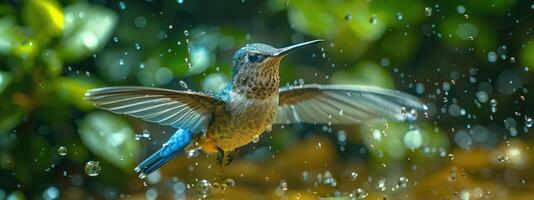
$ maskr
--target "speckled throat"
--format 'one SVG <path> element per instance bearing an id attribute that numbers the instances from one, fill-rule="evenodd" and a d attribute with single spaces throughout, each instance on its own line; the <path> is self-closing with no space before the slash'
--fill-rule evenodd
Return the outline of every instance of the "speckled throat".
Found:
<path id="1" fill-rule="evenodd" d="M 278 93 L 279 81 L 279 67 L 280 59 L 275 57 L 271 57 L 266 60 L 264 64 L 258 66 L 250 67 L 245 68 L 240 70 L 234 77 L 233 82 L 234 90 L 239 94 L 244 94 L 247 98 L 260 99 L 267 99 Z"/>

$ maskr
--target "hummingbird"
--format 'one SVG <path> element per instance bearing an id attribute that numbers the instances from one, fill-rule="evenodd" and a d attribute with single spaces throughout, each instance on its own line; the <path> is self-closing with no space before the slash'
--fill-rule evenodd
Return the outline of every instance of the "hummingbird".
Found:
<path id="1" fill-rule="evenodd" d="M 248 144 L 263 133 L 270 129 L 273 124 L 294 124 L 298 123 L 317 124 L 352 124 L 380 120 L 403 121 L 410 117 L 408 110 L 426 110 L 426 106 L 416 97 L 401 91 L 362 85 L 332 85 L 306 84 L 280 87 L 279 69 L 281 60 L 291 51 L 320 42 L 324 40 L 313 40 L 278 49 L 262 43 L 248 44 L 237 51 L 232 58 L 232 80 L 218 93 L 173 90 L 160 88 L 127 86 L 107 87 L 88 90 L 85 94 L 85 99 L 91 101 L 96 107 L 116 113 L 129 115 L 146 121 L 176 128 L 176 132 L 164 143 L 160 149 L 134 168 L 141 179 L 158 169 L 185 149 L 200 149 L 210 155 L 216 154 L 217 162 L 220 166 L 226 161 L 228 165 L 234 158 L 238 148 Z"/>

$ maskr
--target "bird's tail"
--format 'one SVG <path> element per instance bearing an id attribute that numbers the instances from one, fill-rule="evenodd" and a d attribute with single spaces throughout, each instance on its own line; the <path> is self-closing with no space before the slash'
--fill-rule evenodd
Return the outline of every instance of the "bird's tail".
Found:
<path id="1" fill-rule="evenodd" d="M 139 178 L 143 179 L 144 178 L 159 168 L 170 160 L 180 152 L 191 142 L 193 134 L 189 131 L 185 129 L 178 129 L 169 140 L 165 143 L 163 145 L 160 149 L 138 165 L 134 170 L 139 174 Z"/>

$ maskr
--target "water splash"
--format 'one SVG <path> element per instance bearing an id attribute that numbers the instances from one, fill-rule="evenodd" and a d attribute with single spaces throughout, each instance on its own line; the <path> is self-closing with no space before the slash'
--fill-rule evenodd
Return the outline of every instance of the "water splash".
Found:
<path id="1" fill-rule="evenodd" d="M 425 7 L 424 14 L 424 15 L 428 17 L 431 16 L 433 11 L 431 7 Z"/>
<path id="2" fill-rule="evenodd" d="M 67 154 L 67 148 L 63 146 L 60 146 L 58 149 L 58 154 L 62 156 L 66 156 Z"/>
<path id="3" fill-rule="evenodd" d="M 196 190 L 198 195 L 203 198 L 207 198 L 210 195 L 211 191 L 211 185 L 209 181 L 205 179 L 201 179 L 203 180 L 198 181 L 196 185 Z"/>
<path id="4" fill-rule="evenodd" d="M 84 169 L 85 173 L 89 176 L 96 176 L 100 174 L 101 168 L 98 161 L 89 161 L 85 164 Z"/>

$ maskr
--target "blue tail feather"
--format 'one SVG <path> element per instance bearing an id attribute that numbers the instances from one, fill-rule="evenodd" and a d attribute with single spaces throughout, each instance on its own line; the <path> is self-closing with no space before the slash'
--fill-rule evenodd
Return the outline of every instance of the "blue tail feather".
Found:
<path id="1" fill-rule="evenodd" d="M 163 145 L 160 149 L 138 165 L 134 170 L 138 173 L 140 178 L 143 178 L 155 171 L 170 160 L 180 152 L 191 142 L 193 134 L 189 131 L 185 129 L 178 129 L 169 140 L 165 143 Z"/>

